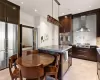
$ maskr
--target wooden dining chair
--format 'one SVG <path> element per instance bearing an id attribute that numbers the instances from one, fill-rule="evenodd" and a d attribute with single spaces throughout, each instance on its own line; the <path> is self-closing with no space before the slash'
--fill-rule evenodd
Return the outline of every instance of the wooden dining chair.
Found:
<path id="1" fill-rule="evenodd" d="M 46 80 L 46 77 L 49 76 L 54 76 L 55 78 L 55 80 L 59 80 L 57 79 L 59 67 L 60 61 L 60 55 L 58 53 L 56 56 L 55 64 L 51 66 L 51 65 L 46 67 L 45 72 L 45 80 Z"/>
<path id="2" fill-rule="evenodd" d="M 36 79 L 40 80 L 40 78 L 44 76 L 44 69 L 43 65 L 36 66 L 32 67 L 27 67 L 20 65 L 18 65 L 20 69 L 20 80 L 23 80 L 23 78 L 30 79 Z"/>
<path id="3" fill-rule="evenodd" d="M 12 80 L 17 80 L 18 77 L 19 79 L 19 69 L 16 65 L 17 54 L 14 55 L 9 58 L 9 69 L 10 75 Z"/>
<path id="4" fill-rule="evenodd" d="M 26 52 L 28 53 L 26 54 L 38 54 L 40 52 L 37 50 L 31 50 Z"/>

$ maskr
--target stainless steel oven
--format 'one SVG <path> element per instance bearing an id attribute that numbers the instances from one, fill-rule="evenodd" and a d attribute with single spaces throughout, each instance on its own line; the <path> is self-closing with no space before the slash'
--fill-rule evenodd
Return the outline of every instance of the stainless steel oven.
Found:
<path id="1" fill-rule="evenodd" d="M 60 45 L 66 45 L 70 43 L 70 38 L 69 33 L 60 33 L 59 37 L 60 35 L 60 41 L 59 39 L 60 43 L 59 41 Z"/>

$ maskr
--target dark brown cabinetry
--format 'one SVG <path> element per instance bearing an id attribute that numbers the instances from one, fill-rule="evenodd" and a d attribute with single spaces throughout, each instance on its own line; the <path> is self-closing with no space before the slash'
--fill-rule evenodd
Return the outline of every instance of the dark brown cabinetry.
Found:
<path id="1" fill-rule="evenodd" d="M 20 15 L 19 17 L 20 13 L 20 7 L 8 1 L 4 0 L 5 1 L 1 0 L 0 3 L 0 20 L 5 22 L 5 21 L 9 23 L 19 24 L 19 20 L 20 18 L 19 19 Z"/>
<path id="2" fill-rule="evenodd" d="M 62 26 L 59 27 L 59 32 L 61 33 L 70 32 L 71 31 L 72 23 L 72 15 L 65 15 L 67 16 L 63 16 L 59 17 L 59 21 Z"/>
<path id="3" fill-rule="evenodd" d="M 100 37 L 100 10 L 98 10 L 97 15 L 97 37 Z"/>
<path id="4" fill-rule="evenodd" d="M 9 2 L 8 1 L 6 10 L 7 14 L 7 22 L 17 24 L 19 23 L 19 7 L 16 5 Z"/>
<path id="5" fill-rule="evenodd" d="M 1 1 L 0 2 L 0 19 L 1 21 L 5 21 L 6 13 L 5 14 L 6 9 L 6 5 Z"/>
<path id="6" fill-rule="evenodd" d="M 93 61 L 97 61 L 97 56 L 96 47 L 84 48 L 73 47 L 72 52 L 72 57 L 76 58 L 89 60 Z"/>

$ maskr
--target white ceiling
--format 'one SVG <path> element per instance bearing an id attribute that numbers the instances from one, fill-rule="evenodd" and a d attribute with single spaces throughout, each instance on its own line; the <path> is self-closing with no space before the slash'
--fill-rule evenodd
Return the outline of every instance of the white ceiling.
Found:
<path id="1" fill-rule="evenodd" d="M 58 0 L 60 3 L 61 4 L 59 10 L 60 8 L 59 13 L 59 15 L 62 16 L 62 15 L 71 14 L 69 13 L 73 14 L 82 12 L 95 9 L 100 8 L 100 0 Z M 21 6 L 21 9 L 25 11 L 30 14 L 35 15 L 39 14 L 40 15 L 47 16 L 48 14 L 52 16 L 52 0 L 8 0 L 15 3 L 16 4 Z M 54 1 L 53 3 L 53 7 L 54 5 L 53 10 L 53 15 L 55 18 L 58 17 L 58 6 Z M 33 11 L 36 9 L 37 9 L 37 12 Z M 23 4 L 20 3 L 23 2 Z M 63 13 L 65 14 L 62 14 Z"/>

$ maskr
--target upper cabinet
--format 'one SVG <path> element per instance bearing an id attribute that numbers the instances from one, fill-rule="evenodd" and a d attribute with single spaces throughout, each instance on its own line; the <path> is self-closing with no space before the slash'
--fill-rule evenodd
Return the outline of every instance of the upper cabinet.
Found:
<path id="1" fill-rule="evenodd" d="M 65 15 L 67 16 L 63 16 L 59 17 L 59 21 L 62 26 L 60 27 L 59 28 L 59 32 L 61 33 L 70 32 L 72 27 L 72 15 Z"/>
<path id="2" fill-rule="evenodd" d="M 1 21 L 5 21 L 6 17 L 6 12 L 5 14 L 6 9 L 6 5 L 4 4 L 5 3 L 0 1 L 0 19 Z"/>
<path id="3" fill-rule="evenodd" d="M 8 1 L 6 10 L 7 14 L 7 22 L 17 24 L 19 23 L 19 13 L 20 15 L 19 10 L 20 10 L 18 6 L 9 2 Z"/>
<path id="4" fill-rule="evenodd" d="M 97 37 L 100 37 L 100 9 L 97 13 Z"/>
<path id="5" fill-rule="evenodd" d="M 19 24 L 20 16 L 20 7 L 8 1 L 4 0 L 0 0 L 0 20 L 3 21 L 10 23 L 17 24 Z"/>

